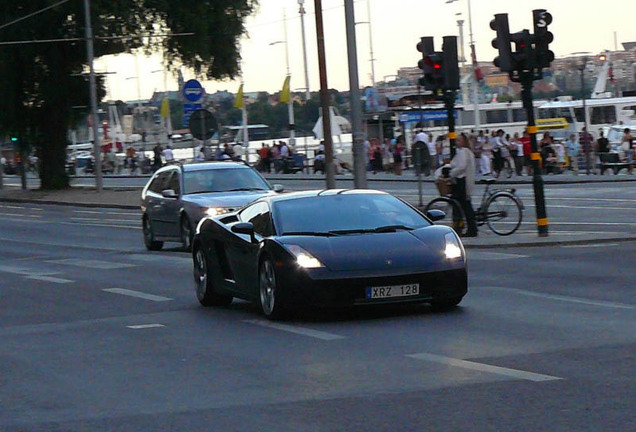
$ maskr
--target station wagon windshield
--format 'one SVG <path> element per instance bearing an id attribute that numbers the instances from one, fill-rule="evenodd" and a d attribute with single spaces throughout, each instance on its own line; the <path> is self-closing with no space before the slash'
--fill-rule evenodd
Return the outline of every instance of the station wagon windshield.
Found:
<path id="1" fill-rule="evenodd" d="M 185 171 L 183 175 L 184 179 L 184 193 L 187 194 L 213 192 L 242 191 L 269 190 L 270 186 L 266 181 L 252 170 L 248 168 L 243 169 L 232 168 L 234 169 L 213 169 L 189 171 Z"/>

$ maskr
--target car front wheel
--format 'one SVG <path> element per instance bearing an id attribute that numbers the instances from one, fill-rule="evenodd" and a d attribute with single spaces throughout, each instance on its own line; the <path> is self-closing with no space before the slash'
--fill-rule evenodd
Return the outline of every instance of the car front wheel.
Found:
<path id="1" fill-rule="evenodd" d="M 196 248 L 193 257 L 193 271 L 195 288 L 197 297 L 201 305 L 208 307 L 211 306 L 227 306 L 232 302 L 233 298 L 232 296 L 217 294 L 214 289 L 214 285 L 209 272 L 209 263 L 208 258 L 204 250 L 200 246 Z"/>
<path id="2" fill-rule="evenodd" d="M 156 251 L 161 250 L 163 246 L 163 242 L 154 240 L 154 233 L 150 219 L 148 217 L 144 217 L 142 225 L 143 229 L 143 233 L 144 243 L 147 249 L 151 251 Z"/>
<path id="3" fill-rule="evenodd" d="M 259 287 L 261 308 L 265 316 L 271 320 L 279 320 L 285 318 L 286 312 L 282 303 L 280 287 L 277 284 L 277 279 L 273 263 L 268 257 L 261 262 L 259 270 Z"/>

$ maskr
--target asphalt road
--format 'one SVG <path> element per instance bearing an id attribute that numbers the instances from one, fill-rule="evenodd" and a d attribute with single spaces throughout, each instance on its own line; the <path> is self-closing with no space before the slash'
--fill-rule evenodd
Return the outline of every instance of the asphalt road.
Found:
<path id="1" fill-rule="evenodd" d="M 225 309 L 200 308 L 193 292 L 190 257 L 176 248 L 152 254 L 143 249 L 137 211 L 0 203 L 0 430 L 5 431 L 400 431 L 496 430 L 623 431 L 635 429 L 636 307 L 634 263 L 636 242 L 520 249 L 469 250 L 469 293 L 460 307 L 442 314 L 424 305 L 331 312 L 316 311 L 277 325 L 265 321 L 255 305 L 237 301 Z M 624 214 L 609 200 L 605 212 Z M 606 189 L 593 197 L 613 199 Z M 634 215 L 632 206 L 623 212 Z"/>

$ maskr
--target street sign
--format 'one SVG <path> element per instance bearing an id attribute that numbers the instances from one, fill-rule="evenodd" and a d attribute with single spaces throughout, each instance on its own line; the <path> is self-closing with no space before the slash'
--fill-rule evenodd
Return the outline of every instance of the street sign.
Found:
<path id="1" fill-rule="evenodd" d="M 418 112 L 400 113 L 399 118 L 399 122 L 403 123 L 407 123 L 418 122 L 421 120 L 426 121 L 446 121 L 448 118 L 446 110 L 427 110 L 422 112 L 416 111 Z M 458 114 L 457 110 L 454 110 L 454 116 L 456 120 L 458 118 Z"/>
<path id="2" fill-rule="evenodd" d="M 194 79 L 191 79 L 186 82 L 183 87 L 183 95 L 186 100 L 190 102 L 198 102 L 203 96 L 204 90 L 200 82 Z"/>
<path id="3" fill-rule="evenodd" d="M 216 120 L 212 113 L 206 109 L 200 109 L 195 111 L 190 115 L 189 122 L 189 128 L 192 135 L 196 138 L 202 140 L 206 140 L 211 138 L 216 133 L 218 129 Z"/>

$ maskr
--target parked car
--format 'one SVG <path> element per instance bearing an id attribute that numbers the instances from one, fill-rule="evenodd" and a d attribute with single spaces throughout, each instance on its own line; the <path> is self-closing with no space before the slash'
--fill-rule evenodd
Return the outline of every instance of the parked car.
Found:
<path id="1" fill-rule="evenodd" d="M 150 250 L 160 250 L 166 241 L 181 242 L 186 249 L 190 249 L 195 228 L 203 217 L 233 212 L 259 197 L 276 194 L 284 189 L 281 185 L 272 186 L 255 170 L 245 163 L 231 161 L 185 164 L 172 164 L 159 169 L 150 179 L 142 191 L 141 202 L 143 235 L 145 246 Z"/>
<path id="2" fill-rule="evenodd" d="M 433 224 L 433 220 L 443 216 L 442 211 L 433 211 L 426 215 L 407 203 L 385 192 L 368 190 L 333 190 L 309 191 L 263 197 L 234 213 L 202 219 L 193 242 L 193 268 L 196 296 L 203 306 L 221 306 L 230 304 L 235 297 L 259 303 L 265 316 L 270 319 L 282 319 L 292 309 L 298 307 L 341 307 L 411 302 L 426 302 L 438 307 L 452 307 L 458 305 L 467 292 L 467 276 L 465 252 L 461 240 L 451 228 Z"/>

